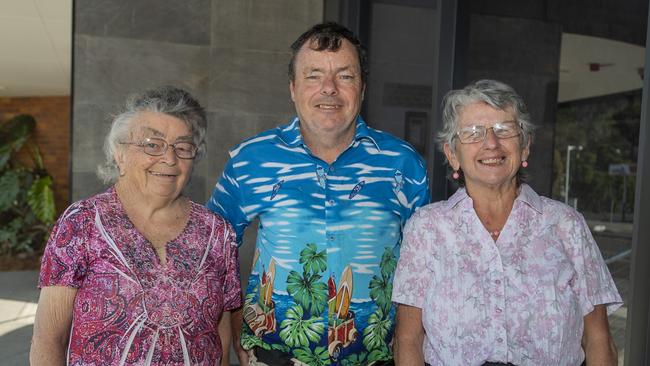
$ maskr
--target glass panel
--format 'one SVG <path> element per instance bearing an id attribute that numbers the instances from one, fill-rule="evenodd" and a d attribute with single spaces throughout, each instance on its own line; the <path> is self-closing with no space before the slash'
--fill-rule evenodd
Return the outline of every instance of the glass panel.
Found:
<path id="1" fill-rule="evenodd" d="M 576 208 L 584 215 L 620 292 L 623 300 L 627 302 L 628 296 L 636 163 L 637 158 L 643 70 L 645 49 L 641 46 L 600 38 L 574 34 L 564 33 L 562 39 L 553 171 L 553 198 L 563 201 Z M 623 363 L 625 351 L 625 333 L 627 306 L 623 306 L 610 316 L 610 325 L 619 353 L 619 364 Z"/>

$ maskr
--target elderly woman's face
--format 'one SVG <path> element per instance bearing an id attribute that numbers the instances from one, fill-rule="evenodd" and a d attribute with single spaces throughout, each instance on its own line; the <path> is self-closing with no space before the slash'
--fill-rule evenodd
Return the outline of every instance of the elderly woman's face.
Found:
<path id="1" fill-rule="evenodd" d="M 192 142 L 192 134 L 185 122 L 179 119 L 165 114 L 153 112 L 144 112 L 135 117 L 130 142 L 135 144 L 125 145 L 115 158 L 124 174 L 118 179 L 134 187 L 143 194 L 148 195 L 152 194 L 172 198 L 179 196 L 190 177 L 193 163 L 192 159 L 182 159 L 177 156 L 171 145 L 181 142 Z M 166 152 L 159 156 L 153 156 L 145 153 L 145 149 L 137 144 L 145 142 L 149 138 L 163 140 L 168 144 Z"/>
<path id="2" fill-rule="evenodd" d="M 462 143 L 459 135 L 455 136 L 455 148 L 452 152 L 450 145 L 446 144 L 444 150 L 450 164 L 454 170 L 462 169 L 467 186 L 499 187 L 512 184 L 516 185 L 516 175 L 522 161 L 527 159 L 529 152 L 528 146 L 521 146 L 520 129 L 517 123 L 512 109 L 501 110 L 495 109 L 482 101 L 467 105 L 461 111 L 458 118 L 458 130 L 473 131 L 487 129 L 484 140 L 467 143 Z M 519 133 L 513 136 L 506 131 L 514 127 Z M 502 138 L 497 137 L 495 133 L 495 123 L 498 131 Z M 471 141 L 466 132 L 465 142 Z"/>

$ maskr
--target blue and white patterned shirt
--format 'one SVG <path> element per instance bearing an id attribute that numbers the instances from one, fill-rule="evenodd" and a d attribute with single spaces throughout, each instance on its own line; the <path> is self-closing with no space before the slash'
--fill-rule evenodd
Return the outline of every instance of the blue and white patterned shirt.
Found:
<path id="1" fill-rule="evenodd" d="M 256 218 L 260 219 L 253 270 L 247 290 L 241 342 L 244 348 L 259 347 L 278 350 L 306 364 L 364 364 L 393 358 L 389 345 L 393 331 L 394 309 L 391 302 L 392 280 L 398 257 L 403 225 L 416 209 L 430 201 L 425 163 L 409 144 L 393 136 L 371 128 L 359 117 L 356 123 L 356 134 L 350 146 L 330 165 L 310 153 L 301 136 L 299 119 L 246 140 L 230 152 L 231 156 L 207 206 L 230 221 L 236 231 L 240 244 L 245 227 Z"/>

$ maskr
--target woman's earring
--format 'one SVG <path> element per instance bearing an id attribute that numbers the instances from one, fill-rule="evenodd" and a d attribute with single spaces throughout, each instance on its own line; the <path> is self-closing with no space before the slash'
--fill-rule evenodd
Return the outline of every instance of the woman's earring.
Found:
<path id="1" fill-rule="evenodd" d="M 454 180 L 458 180 L 460 176 L 457 170 L 453 172 L 452 177 Z"/>
<path id="2" fill-rule="evenodd" d="M 527 168 L 529 164 L 528 163 L 525 159 L 524 161 L 522 161 L 521 165 L 523 168 Z"/>

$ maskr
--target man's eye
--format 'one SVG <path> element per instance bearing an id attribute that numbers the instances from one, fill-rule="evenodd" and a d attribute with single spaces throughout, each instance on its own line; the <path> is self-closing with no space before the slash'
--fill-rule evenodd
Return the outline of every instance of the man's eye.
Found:
<path id="1" fill-rule="evenodd" d="M 313 80 L 319 79 L 318 78 L 318 76 L 316 75 L 310 75 L 306 76 L 306 79 Z"/>
<path id="2" fill-rule="evenodd" d="M 354 79 L 354 76 L 352 75 L 341 75 L 340 78 L 345 80 L 349 80 Z"/>

